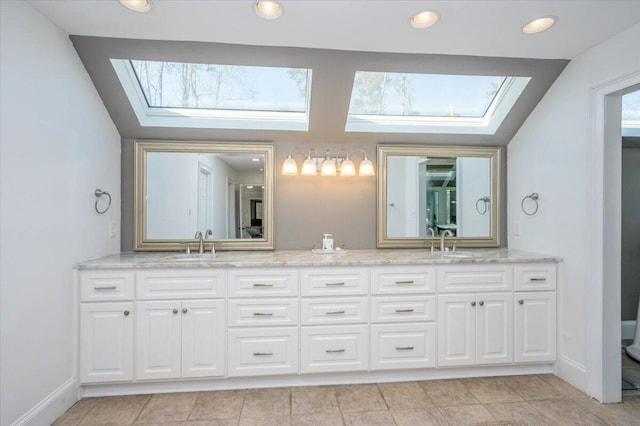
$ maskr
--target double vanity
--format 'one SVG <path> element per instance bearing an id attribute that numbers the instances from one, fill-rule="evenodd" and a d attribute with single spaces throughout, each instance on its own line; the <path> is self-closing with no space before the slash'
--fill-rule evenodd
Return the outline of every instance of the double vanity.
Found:
<path id="1" fill-rule="evenodd" d="M 319 255 L 306 251 L 218 252 L 215 257 L 169 253 L 125 253 L 76 264 L 79 301 L 79 378 L 82 396 L 253 387 L 374 382 L 552 372 L 556 356 L 556 258 L 505 249 L 480 249 L 430 254 L 428 250 L 391 249 L 383 250 L 349 250 L 342 254 Z"/>

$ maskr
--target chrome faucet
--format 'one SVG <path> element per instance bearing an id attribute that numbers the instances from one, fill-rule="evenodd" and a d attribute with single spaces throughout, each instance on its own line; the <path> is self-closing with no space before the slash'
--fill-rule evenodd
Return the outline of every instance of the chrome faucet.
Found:
<path id="1" fill-rule="evenodd" d="M 204 239 L 203 235 L 201 231 L 197 231 L 194 237 L 194 238 L 198 239 L 199 249 L 198 247 L 198 252 L 201 254 L 205 253 L 204 252 Z"/>
<path id="2" fill-rule="evenodd" d="M 430 237 L 434 238 L 435 237 L 435 233 L 433 228 L 429 227 L 428 229 L 427 227 L 427 233 L 426 237 Z M 430 251 L 432 255 L 434 251 L 434 243 L 432 240 L 430 243 Z"/>
<path id="3" fill-rule="evenodd" d="M 449 230 L 447 229 L 442 232 L 440 240 L 440 251 L 443 252 L 445 251 L 445 238 L 447 235 L 448 233 L 448 236 L 453 236 L 453 233 Z"/>

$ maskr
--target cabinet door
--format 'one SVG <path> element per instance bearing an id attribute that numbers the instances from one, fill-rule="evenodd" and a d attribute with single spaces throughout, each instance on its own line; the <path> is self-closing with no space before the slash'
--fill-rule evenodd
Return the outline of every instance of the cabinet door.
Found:
<path id="1" fill-rule="evenodd" d="M 180 313 L 182 317 L 182 377 L 224 376 L 225 368 L 225 308 L 223 300 L 184 300 L 182 304 L 182 309 Z"/>
<path id="2" fill-rule="evenodd" d="M 447 366 L 473 365 L 475 361 L 475 322 L 476 308 L 475 295 L 469 294 L 460 294 L 458 295 L 446 295 L 438 296 L 438 366 Z"/>
<path id="3" fill-rule="evenodd" d="M 93 383 L 123 381 L 129 381 L 133 379 L 133 302 L 120 302 L 118 303 L 87 303 L 81 305 L 80 324 L 80 383 Z"/>
<path id="4" fill-rule="evenodd" d="M 486 294 L 478 293 L 476 297 L 476 364 L 500 364 L 513 362 L 513 293 L 502 293 Z"/>
<path id="5" fill-rule="evenodd" d="M 556 292 L 521 292 L 515 294 L 515 362 L 530 362 L 555 361 L 556 357 Z"/>
<path id="6" fill-rule="evenodd" d="M 136 327 L 137 333 L 136 346 L 137 350 L 136 361 L 136 379 L 164 379 L 180 377 L 181 337 L 181 301 L 170 301 L 136 302 Z"/>

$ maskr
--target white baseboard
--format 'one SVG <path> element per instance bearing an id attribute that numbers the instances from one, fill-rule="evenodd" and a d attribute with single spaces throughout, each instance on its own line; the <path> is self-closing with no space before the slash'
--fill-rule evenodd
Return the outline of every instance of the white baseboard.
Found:
<path id="1" fill-rule="evenodd" d="M 78 384 L 75 377 L 70 379 L 33 407 L 26 413 L 10 425 L 13 426 L 33 426 L 50 425 L 61 415 L 73 405 L 79 399 L 78 390 Z"/>
<path id="2" fill-rule="evenodd" d="M 556 375 L 565 381 L 582 391 L 588 394 L 588 379 L 586 367 L 562 355 L 558 355 L 558 359 L 556 365 Z"/>
<path id="3" fill-rule="evenodd" d="M 621 335 L 623 340 L 634 339 L 635 335 L 636 320 L 627 320 L 621 322 Z"/>

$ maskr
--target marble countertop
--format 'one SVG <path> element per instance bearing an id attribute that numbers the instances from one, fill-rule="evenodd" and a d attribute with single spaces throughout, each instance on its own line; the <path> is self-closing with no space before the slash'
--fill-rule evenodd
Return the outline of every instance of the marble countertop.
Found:
<path id="1" fill-rule="evenodd" d="M 429 250 L 415 249 L 346 250 L 343 254 L 315 254 L 308 250 L 244 251 L 229 251 L 216 253 L 214 258 L 210 255 L 198 258 L 198 254 L 189 256 L 183 253 L 171 252 L 134 252 L 120 253 L 78 263 L 73 266 L 77 269 L 114 269 L 157 268 L 219 268 L 242 267 L 289 267 L 312 266 L 353 266 L 398 265 L 451 264 L 484 263 L 524 263 L 561 262 L 560 258 L 552 256 L 525 252 L 518 250 L 502 248 L 498 249 L 464 249 L 454 252 L 436 252 L 432 255 Z"/>

